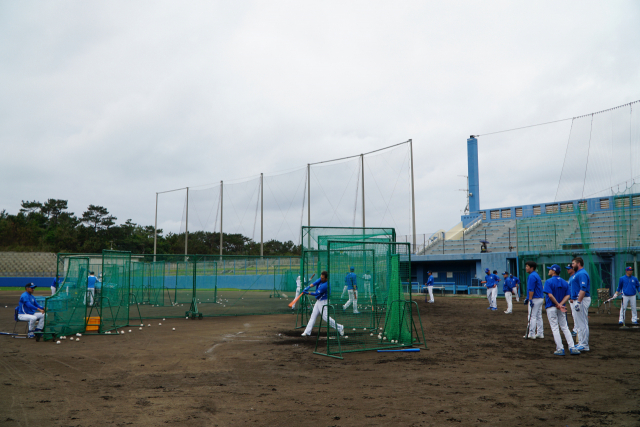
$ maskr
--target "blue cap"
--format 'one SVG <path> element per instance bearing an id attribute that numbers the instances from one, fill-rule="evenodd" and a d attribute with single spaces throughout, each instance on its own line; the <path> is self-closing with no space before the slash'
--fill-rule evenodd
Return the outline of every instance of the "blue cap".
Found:
<path id="1" fill-rule="evenodd" d="M 429 274 L 433 273 L 431 271 L 427 271 L 428 275 Z"/>
<path id="2" fill-rule="evenodd" d="M 547 267 L 548 270 L 552 270 L 558 274 L 560 274 L 560 267 L 556 264 L 555 264 L 550 267 Z"/>
<path id="3" fill-rule="evenodd" d="M 626 268 L 625 271 L 633 271 L 633 267 L 630 266 Z"/>
<path id="4" fill-rule="evenodd" d="M 504 275 L 509 275 L 509 273 L 505 271 L 506 272 L 501 273 Z"/>
<path id="5" fill-rule="evenodd" d="M 485 271 L 486 273 L 490 273 L 490 269 L 488 268 L 486 268 Z"/>
<path id="6" fill-rule="evenodd" d="M 573 268 L 572 264 L 568 264 L 565 268 L 568 270 L 573 269 Z"/>
<path id="7" fill-rule="evenodd" d="M 354 271 L 354 267 L 352 265 L 350 268 L 350 271 Z"/>
<path id="8" fill-rule="evenodd" d="M 28 283 L 25 285 L 25 289 L 27 287 L 34 289 L 38 286 L 33 283 Z"/>

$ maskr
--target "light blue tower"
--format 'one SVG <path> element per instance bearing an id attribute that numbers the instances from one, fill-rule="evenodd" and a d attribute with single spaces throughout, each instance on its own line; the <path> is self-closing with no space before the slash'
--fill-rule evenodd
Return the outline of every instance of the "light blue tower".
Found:
<path id="1" fill-rule="evenodd" d="M 480 209 L 479 184 L 478 153 L 478 139 L 472 134 L 467 141 L 468 163 L 469 194 L 469 210 L 470 214 L 478 212 Z"/>

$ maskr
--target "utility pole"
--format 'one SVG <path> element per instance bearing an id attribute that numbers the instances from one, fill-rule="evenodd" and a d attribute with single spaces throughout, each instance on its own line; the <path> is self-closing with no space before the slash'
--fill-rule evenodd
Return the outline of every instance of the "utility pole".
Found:
<path id="1" fill-rule="evenodd" d="M 187 261 L 188 247 L 188 214 L 189 194 L 189 187 L 187 187 L 186 190 L 186 206 L 185 227 L 185 262 Z"/>
<path id="2" fill-rule="evenodd" d="M 361 168 L 362 200 L 362 227 L 365 228 L 365 194 L 364 173 L 364 156 L 365 155 L 361 154 Z"/>
<path id="3" fill-rule="evenodd" d="M 415 204 L 414 181 L 414 173 L 413 156 L 412 143 L 412 139 L 409 139 L 411 159 L 411 183 L 412 205 L 412 225 L 413 243 L 414 249 L 416 246 L 416 230 L 415 209 Z"/>
<path id="4" fill-rule="evenodd" d="M 261 229 L 260 227 L 261 233 L 260 254 L 261 258 L 263 255 L 263 182 L 264 184 L 263 177 L 263 173 L 261 173 L 260 183 L 261 195 L 260 194 L 261 200 Z"/>
<path id="5" fill-rule="evenodd" d="M 220 184 L 220 246 L 219 251 L 221 257 L 223 254 L 223 182 L 221 179 Z"/>
<path id="6" fill-rule="evenodd" d="M 157 246 L 157 224 L 158 204 L 158 194 L 156 191 L 156 201 L 155 216 L 154 235 L 154 262 L 156 262 Z"/>

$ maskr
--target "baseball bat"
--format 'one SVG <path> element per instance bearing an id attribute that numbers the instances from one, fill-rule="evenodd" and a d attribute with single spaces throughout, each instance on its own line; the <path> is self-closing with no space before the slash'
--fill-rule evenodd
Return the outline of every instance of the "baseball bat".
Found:
<path id="1" fill-rule="evenodd" d="M 290 308 L 297 303 L 297 301 L 305 294 L 301 292 L 292 302 L 287 305 L 290 307 Z M 315 277 L 315 273 L 314 273 L 311 278 L 307 283 L 311 281 Z"/>
<path id="2" fill-rule="evenodd" d="M 420 348 L 406 348 L 408 349 L 403 349 L 385 350 L 377 350 L 377 352 L 420 352 Z"/>

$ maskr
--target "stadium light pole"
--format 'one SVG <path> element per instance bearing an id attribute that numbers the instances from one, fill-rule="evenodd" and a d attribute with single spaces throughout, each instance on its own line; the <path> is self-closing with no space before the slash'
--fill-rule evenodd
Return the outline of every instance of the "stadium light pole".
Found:
<path id="1" fill-rule="evenodd" d="M 158 204 L 158 194 L 156 191 L 156 200 L 155 215 L 154 234 L 154 262 L 156 262 L 157 246 L 157 224 Z"/>
<path id="2" fill-rule="evenodd" d="M 361 168 L 362 194 L 362 227 L 365 228 L 365 194 L 364 173 L 364 156 L 365 155 L 361 154 Z M 364 235 L 364 231 L 363 229 L 363 233 Z"/>
<path id="3" fill-rule="evenodd" d="M 416 246 L 416 232 L 415 209 L 415 204 L 414 181 L 414 175 L 413 156 L 412 143 L 412 139 L 409 139 L 410 150 L 411 160 L 411 183 L 412 205 L 412 225 L 413 243 L 414 251 Z"/>
<path id="4" fill-rule="evenodd" d="M 260 187 L 261 191 L 261 196 L 260 194 L 261 200 L 261 238 L 260 251 L 260 255 L 262 258 L 263 254 L 263 173 L 261 173 Z"/>
<path id="5" fill-rule="evenodd" d="M 188 245 L 188 213 L 189 193 L 189 187 L 187 187 L 186 190 L 186 203 L 185 234 L 185 262 L 187 261 Z"/>
<path id="6" fill-rule="evenodd" d="M 308 164 L 307 167 L 307 193 L 308 213 L 308 226 L 309 228 L 311 224 L 310 215 L 311 215 L 310 210 L 311 203 L 310 202 L 310 164 Z M 310 242 L 311 238 L 309 233 L 308 240 L 308 246 L 310 249 Z M 301 241 L 301 245 L 303 245 L 303 241 Z"/>
<path id="7" fill-rule="evenodd" d="M 219 252 L 221 257 L 223 254 L 223 182 L 221 179 L 220 184 L 220 247 Z"/>

